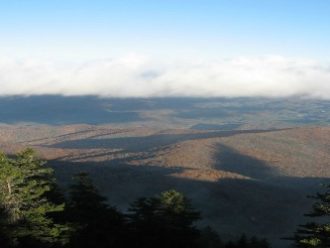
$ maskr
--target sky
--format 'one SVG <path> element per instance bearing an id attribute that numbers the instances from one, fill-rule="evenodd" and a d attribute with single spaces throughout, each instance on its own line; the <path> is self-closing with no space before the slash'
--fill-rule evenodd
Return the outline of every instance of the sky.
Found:
<path id="1" fill-rule="evenodd" d="M 0 95 L 62 94 L 67 95 L 78 95 L 93 94 L 102 96 L 135 97 L 162 96 L 267 96 L 271 97 L 300 95 L 330 99 L 330 34 L 329 30 L 330 16 L 330 1 L 326 0 L 118 0 L 55 0 L 51 1 L 37 0 L 0 0 Z"/>

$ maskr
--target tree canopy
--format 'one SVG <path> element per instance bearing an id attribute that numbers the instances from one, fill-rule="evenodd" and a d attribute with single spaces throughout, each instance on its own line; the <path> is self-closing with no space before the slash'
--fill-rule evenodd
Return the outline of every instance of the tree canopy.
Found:
<path id="1" fill-rule="evenodd" d="M 10 156 L 0 153 L 0 248 L 108 248 L 112 247 L 121 248 L 129 247 L 134 248 L 170 248 L 231 248 L 267 248 L 268 244 L 255 238 L 248 240 L 245 236 L 234 242 L 223 243 L 216 231 L 211 228 L 202 229 L 196 224 L 201 218 L 201 213 L 194 208 L 190 200 L 182 193 L 172 189 L 155 196 L 139 198 L 131 204 L 127 211 L 122 212 L 109 204 L 107 198 L 103 196 L 94 185 L 87 173 L 80 173 L 74 177 L 71 185 L 65 194 L 57 184 L 54 175 L 54 171 L 38 158 L 33 150 L 27 149 L 16 155 Z"/>
<path id="2" fill-rule="evenodd" d="M 44 166 L 44 162 L 38 159 L 32 149 L 27 149 L 12 158 L 8 158 L 5 154 L 0 154 L 0 196 L 1 208 L 6 216 L 3 225 L 6 226 L 6 232 L 13 243 L 25 247 L 35 247 L 39 246 L 46 247 L 51 247 L 58 244 L 64 244 L 67 240 L 67 226 L 55 222 L 51 216 L 54 213 L 59 212 L 64 210 L 64 203 L 60 204 L 53 202 L 48 198 L 55 186 L 55 181 L 54 174 L 52 169 Z"/>
<path id="3" fill-rule="evenodd" d="M 309 247 L 320 248 L 330 247 L 330 223 L 329 219 L 330 215 L 330 185 L 326 187 L 326 191 L 322 193 L 318 193 L 314 196 L 310 196 L 317 201 L 313 205 L 311 212 L 305 215 L 314 219 L 314 220 L 300 226 L 297 230 L 295 234 L 294 240 L 297 247 L 311 248 Z"/>

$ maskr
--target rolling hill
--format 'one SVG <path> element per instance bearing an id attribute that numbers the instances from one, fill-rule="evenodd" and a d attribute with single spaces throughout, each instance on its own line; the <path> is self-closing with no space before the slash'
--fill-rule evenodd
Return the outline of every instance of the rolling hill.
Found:
<path id="1" fill-rule="evenodd" d="M 153 195 L 170 188 L 175 188 L 187 194 L 192 200 L 194 205 L 203 212 L 203 224 L 211 225 L 226 237 L 242 233 L 267 237 L 276 245 L 282 245 L 281 238 L 292 234 L 297 224 L 303 221 L 303 213 L 307 211 L 312 203 L 305 196 L 321 189 L 320 184 L 330 181 L 330 127 L 306 127 L 271 130 L 234 130 L 228 131 L 184 129 L 161 129 L 143 127 L 133 128 L 120 128 L 110 125 L 84 125 L 55 126 L 43 125 L 1 125 L 1 148 L 9 153 L 28 147 L 32 147 L 55 168 L 60 184 L 66 186 L 73 174 L 82 171 L 87 171 L 92 175 L 96 184 L 109 199 L 111 203 L 123 209 L 137 197 Z"/>

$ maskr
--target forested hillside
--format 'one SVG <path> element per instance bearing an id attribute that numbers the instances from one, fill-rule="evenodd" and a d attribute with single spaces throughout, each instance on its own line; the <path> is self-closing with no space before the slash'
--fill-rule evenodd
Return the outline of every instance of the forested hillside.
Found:
<path id="1" fill-rule="evenodd" d="M 73 176 L 81 172 L 87 172 L 103 195 L 122 212 L 126 211 L 134 201 L 140 197 L 152 197 L 170 189 L 175 189 L 187 196 L 191 201 L 194 207 L 202 212 L 202 219 L 198 222 L 205 226 L 210 226 L 221 234 L 222 240 L 236 240 L 240 234 L 244 233 L 248 236 L 259 235 L 266 238 L 276 247 L 281 247 L 289 242 L 277 238 L 287 236 L 294 232 L 297 225 L 306 221 L 303 215 L 310 207 L 313 201 L 305 196 L 320 190 L 320 184 L 329 183 L 330 174 L 328 168 L 330 157 L 329 149 L 330 132 L 328 127 L 310 127 L 273 130 L 234 130 L 230 131 L 208 130 L 174 129 L 161 130 L 149 127 L 127 128 L 117 128 L 110 125 L 93 126 L 86 125 L 51 126 L 47 125 L 2 125 L 0 139 L 1 148 L 8 154 L 13 154 L 27 147 L 33 147 L 42 158 L 48 160 L 48 164 L 53 168 L 60 187 L 67 188 L 71 185 Z"/>
<path id="2" fill-rule="evenodd" d="M 0 241 L 1 247 L 15 248 L 20 247 L 29 248 L 66 247 L 70 248 L 115 247 L 178 247 L 233 248 L 237 247 L 254 248 L 258 247 L 263 248 L 270 247 L 265 239 L 260 240 L 255 237 L 247 238 L 243 234 L 239 240 L 223 242 L 217 232 L 209 227 L 196 226 L 196 222 L 201 219 L 201 213 L 194 208 L 189 199 L 182 194 L 174 190 L 165 191 L 156 196 L 147 198 L 142 197 L 133 202 L 125 212 L 121 212 L 113 206 L 109 205 L 106 198 L 101 195 L 86 173 L 80 173 L 73 178 L 71 185 L 68 189 L 62 189 L 58 186 L 52 169 L 46 166 L 43 161 L 37 158 L 32 150 L 28 149 L 12 157 L 1 154 L 0 159 Z"/>

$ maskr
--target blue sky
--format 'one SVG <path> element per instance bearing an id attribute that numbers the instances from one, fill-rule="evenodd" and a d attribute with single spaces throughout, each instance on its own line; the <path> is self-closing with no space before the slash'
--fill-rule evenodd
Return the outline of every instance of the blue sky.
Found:
<path id="1" fill-rule="evenodd" d="M 55 0 L 51 1 L 39 0 L 0 0 L 0 53 L 5 56 L 24 57 L 31 57 L 87 59 L 107 58 L 130 53 L 135 53 L 160 58 L 171 58 L 188 59 L 196 57 L 211 58 L 222 58 L 244 56 L 278 55 L 293 57 L 306 57 L 326 60 L 330 59 L 330 34 L 329 30 L 330 16 L 330 1 L 326 0 L 115 0 Z"/>
<path id="2" fill-rule="evenodd" d="M 330 99 L 330 13 L 330 0 L 115 0 L 0 0 L 0 95 L 26 95 L 45 94 L 84 95 L 89 94 L 116 97 L 181 96 L 223 96 L 227 97 L 248 96 L 280 97 L 287 96 L 304 96 L 316 98 Z"/>

